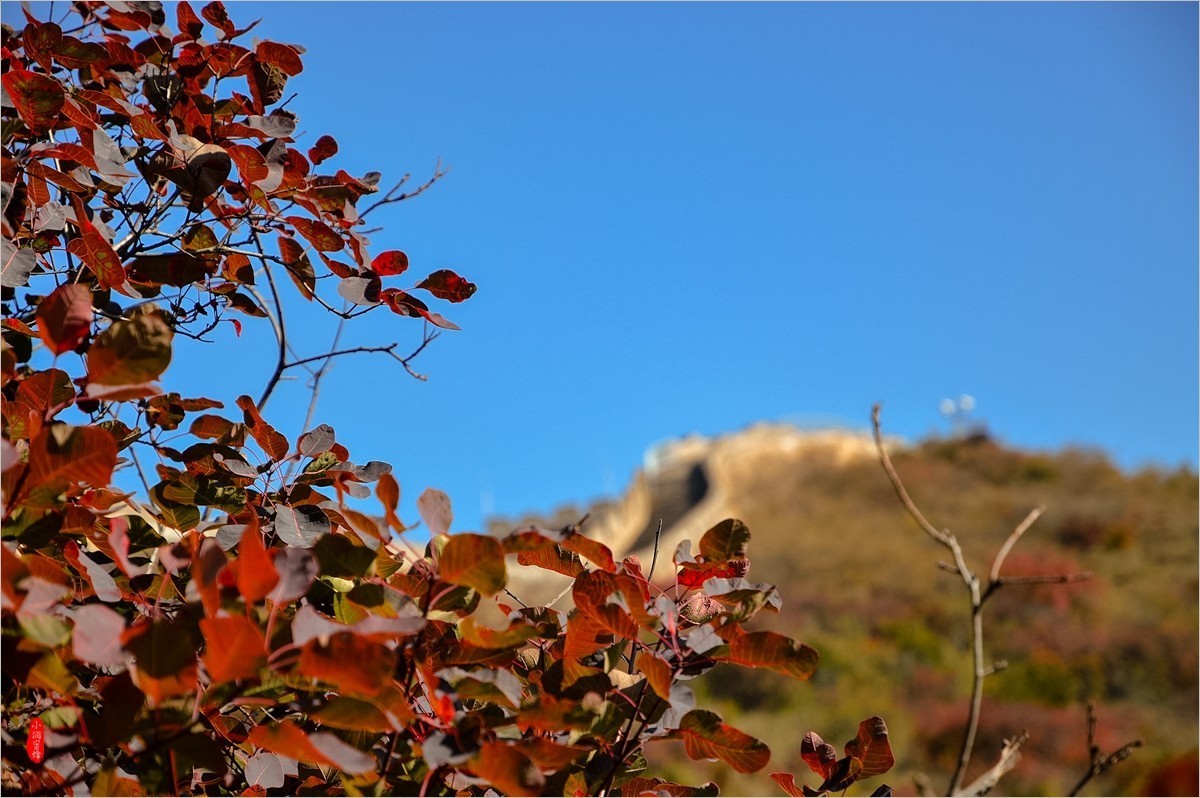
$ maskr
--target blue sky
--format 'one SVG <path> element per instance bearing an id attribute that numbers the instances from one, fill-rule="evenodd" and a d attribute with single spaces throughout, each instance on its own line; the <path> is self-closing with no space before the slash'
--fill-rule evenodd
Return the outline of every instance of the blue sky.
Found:
<path id="1" fill-rule="evenodd" d="M 322 389 L 318 420 L 332 424 L 357 460 L 390 460 L 410 504 L 426 485 L 450 492 L 462 531 L 480 525 L 481 505 L 507 515 L 612 493 L 623 487 L 649 444 L 671 435 L 732 431 L 758 420 L 830 417 L 864 428 L 872 402 L 883 400 L 887 429 L 913 438 L 944 427 L 939 400 L 968 392 L 979 401 L 975 415 L 1006 441 L 1039 449 L 1074 444 L 1102 447 L 1125 467 L 1197 461 L 1197 5 L 1189 3 L 505 4 L 315 3 L 230 4 L 235 22 L 263 17 L 257 36 L 306 46 L 305 72 L 291 82 L 306 147 L 327 132 L 342 146 L 330 167 L 422 178 L 440 157 L 453 171 L 426 195 L 378 213 L 374 250 L 404 248 L 418 273 L 453 267 L 480 285 L 472 301 L 442 310 L 464 328 L 435 342 L 418 362 L 429 383 L 415 382 L 387 360 L 360 355 L 338 361 Z M 166 381 L 186 393 L 257 394 L 273 362 L 269 331 L 262 329 L 230 348 L 189 351 Z M 342 345 L 420 341 L 418 324 L 380 312 L 347 329 Z M 301 382 L 273 398 L 266 415 L 294 438 L 308 399 Z M 301 314 L 294 328 L 302 351 L 318 353 L 333 332 L 329 321 Z"/>

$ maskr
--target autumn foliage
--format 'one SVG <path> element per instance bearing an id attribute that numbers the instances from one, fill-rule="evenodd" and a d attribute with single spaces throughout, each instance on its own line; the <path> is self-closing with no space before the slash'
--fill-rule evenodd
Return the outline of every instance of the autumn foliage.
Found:
<path id="1" fill-rule="evenodd" d="M 774 587 L 747 581 L 749 531 L 729 519 L 674 556 L 664 579 L 588 538 L 577 528 L 516 530 L 504 536 L 454 533 L 450 499 L 430 489 L 417 502 L 428 545 L 410 541 L 414 520 L 399 517 L 400 488 L 385 462 L 356 460 L 325 423 L 290 441 L 262 410 L 287 361 L 281 331 L 286 301 L 313 302 L 346 319 L 380 310 L 421 320 L 425 330 L 457 328 L 430 303 L 466 301 L 476 286 L 447 268 L 406 283 L 410 260 L 400 249 L 372 253 L 363 222 L 370 210 L 406 195 L 377 198 L 379 174 L 354 175 L 333 168 L 339 143 L 325 134 L 303 147 L 286 97 L 288 80 L 303 71 L 302 47 L 250 38 L 219 1 L 198 9 L 180 1 L 171 19 L 158 2 L 82 2 L 69 28 L 28 16 L 24 30 L 3 29 L 3 253 L 3 787 L 28 794 L 484 794 L 712 794 L 716 786 L 685 787 L 643 774 L 647 744 L 678 740 L 691 758 L 719 759 L 742 773 L 763 769 L 771 756 L 767 745 L 697 706 L 686 681 L 725 661 L 807 680 L 819 655 L 801 642 L 745 624 L 781 605 Z M 281 336 L 279 365 L 259 400 L 243 394 L 233 407 L 168 391 L 160 383 L 180 336 L 195 339 L 262 318 Z M 875 717 L 837 760 L 814 735 L 817 794 L 891 767 L 885 725 Z M 512 568 L 545 569 L 574 579 L 560 606 L 526 606 L 505 588 Z"/>

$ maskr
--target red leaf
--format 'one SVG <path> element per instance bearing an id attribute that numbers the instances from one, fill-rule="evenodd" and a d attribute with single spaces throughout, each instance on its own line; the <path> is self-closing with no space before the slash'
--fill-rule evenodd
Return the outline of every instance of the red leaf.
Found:
<path id="1" fill-rule="evenodd" d="M 415 287 L 429 291 L 436 297 L 457 303 L 466 300 L 476 292 L 476 285 L 466 280 L 451 270 L 444 269 L 434 272 Z"/>
<path id="2" fill-rule="evenodd" d="M 328 765 L 348 773 L 367 773 L 375 768 L 375 758 L 348 745 L 329 733 L 319 732 L 308 735 L 290 720 L 286 720 L 281 723 L 254 727 L 248 736 L 247 741 L 268 751 L 288 757 L 310 765 Z"/>
<path id="3" fill-rule="evenodd" d="M 645 675 L 647 682 L 656 694 L 665 701 L 670 701 L 670 691 L 673 674 L 670 665 L 664 660 L 643 650 L 638 654 L 635 664 L 636 670 Z"/>
<path id="4" fill-rule="evenodd" d="M 301 49 L 293 45 L 282 44 L 268 41 L 263 41 L 258 43 L 255 49 L 255 53 L 259 61 L 268 64 L 290 77 L 299 74 L 304 68 L 300 57 Z"/>
<path id="5" fill-rule="evenodd" d="M 232 37 L 237 30 L 229 18 L 223 3 L 218 0 L 214 0 L 202 8 L 201 12 L 201 16 L 211 24 L 221 30 L 224 34 L 226 38 Z"/>
<path id="6" fill-rule="evenodd" d="M 880 716 L 873 716 L 860 723 L 856 738 L 845 745 L 845 755 L 863 762 L 857 778 L 864 778 L 883 774 L 890 770 L 895 762 L 888 738 L 888 730 L 885 722 Z"/>
<path id="7" fill-rule="evenodd" d="M 810 731 L 802 738 L 800 751 L 802 759 L 812 771 L 824 779 L 828 779 L 835 769 L 837 758 L 836 751 L 832 745 L 825 743 L 819 735 Z"/>
<path id="8" fill-rule="evenodd" d="M 403 251 L 395 250 L 391 250 L 381 253 L 372 260 L 371 267 L 372 271 L 381 276 L 399 275 L 408 269 L 409 263 L 408 257 Z"/>
<path id="9" fill-rule="evenodd" d="M 332 228 L 320 221 L 316 221 L 297 216 L 286 216 L 283 220 L 292 225 L 318 252 L 335 252 L 344 248 L 344 241 Z"/>
<path id="10" fill-rule="evenodd" d="M 105 289 L 119 288 L 125 284 L 127 278 L 120 260 L 113 248 L 89 220 L 82 199 L 77 195 L 72 195 L 72 201 L 76 215 L 75 223 L 80 228 L 80 237 L 72 240 L 68 245 L 68 250 L 81 259 L 96 276 L 98 284 Z"/>
<path id="11" fill-rule="evenodd" d="M 805 681 L 812 676 L 819 661 L 819 653 L 814 649 L 778 633 L 767 631 L 757 631 L 744 634 L 731 641 L 728 660 L 751 667 L 763 667 Z"/>
<path id="12" fill-rule="evenodd" d="M 394 288 L 388 288 L 380 292 L 380 299 L 389 306 L 392 311 L 402 316 L 418 316 L 426 319 L 435 325 L 446 329 L 459 330 L 458 326 L 436 313 L 431 312 L 425 303 L 401 290 Z"/>
<path id="13" fill-rule="evenodd" d="M 309 149 L 308 156 L 313 165 L 318 165 L 338 152 L 338 146 L 335 139 L 327 135 L 323 135 L 317 141 L 313 147 Z"/>
<path id="14" fill-rule="evenodd" d="M 407 529 L 397 516 L 396 512 L 400 497 L 400 488 L 397 481 L 389 472 L 380 477 L 375 491 L 377 497 L 384 506 L 385 514 L 385 519 L 389 527 L 398 533 L 402 533 Z"/>
<path id="15" fill-rule="evenodd" d="M 65 95 L 62 85 L 56 80 L 46 75 L 22 69 L 12 69 L 3 75 L 2 82 L 20 117 L 33 134 L 39 134 L 53 127 L 65 102 Z"/>
<path id="16" fill-rule="evenodd" d="M 303 248 L 291 237 L 281 233 L 278 237 L 278 245 L 281 257 L 285 264 L 289 275 L 305 299 L 311 300 L 315 293 L 316 279 L 315 272 L 308 257 Z"/>
<path id="17" fill-rule="evenodd" d="M 735 728 L 723 723 L 717 714 L 703 710 L 691 710 L 680 721 L 679 734 L 684 739 L 686 753 L 693 759 L 717 758 L 725 762 L 741 773 L 751 773 L 759 770 L 766 765 L 770 758 L 770 751 L 767 745 Z"/>
<path id="18" fill-rule="evenodd" d="M 111 479 L 117 456 L 116 445 L 111 435 L 99 427 L 75 427 L 59 424 L 46 426 L 30 443 L 28 489 L 52 485 L 65 486 L 71 483 L 82 483 L 97 488 L 106 487 Z"/>
<path id="19" fill-rule="evenodd" d="M 77 283 L 68 283 L 55 289 L 37 308 L 37 333 L 50 351 L 57 355 L 70 351 L 85 341 L 91 331 L 91 293 L 87 286 L 81 286 Z"/>
<path id="20" fill-rule="evenodd" d="M 274 460 L 279 461 L 286 457 L 290 447 L 286 437 L 277 431 L 263 419 L 250 396 L 242 395 L 236 400 L 237 406 L 243 410 L 245 424 L 254 439 L 268 456 Z"/>
<path id="21" fill-rule="evenodd" d="M 489 742 L 484 744 L 467 766 L 469 770 L 495 787 L 501 794 L 512 795 L 540 795 L 546 779 L 529 758 L 523 753 L 511 745 L 500 742 Z"/>
<path id="22" fill-rule="evenodd" d="M 266 651 L 264 637 L 258 626 L 243 615 L 201 619 L 199 623 L 206 642 L 204 661 L 209 674 L 215 683 L 256 678 L 259 671 L 266 663 Z"/>
<path id="23" fill-rule="evenodd" d="M 203 27 L 203 22 L 196 14 L 189 3 L 184 0 L 179 1 L 176 8 L 177 25 L 181 33 L 193 40 L 199 39 L 202 33 Z"/>

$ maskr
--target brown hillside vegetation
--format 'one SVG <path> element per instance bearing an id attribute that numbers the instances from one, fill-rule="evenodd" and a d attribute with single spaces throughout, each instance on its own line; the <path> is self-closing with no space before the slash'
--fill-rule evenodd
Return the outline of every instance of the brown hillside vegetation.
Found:
<path id="1" fill-rule="evenodd" d="M 865 435 L 803 432 L 787 426 L 760 426 L 715 440 L 689 438 L 656 454 L 625 497 L 594 509 L 594 533 L 648 561 L 658 514 L 665 519 L 660 563 L 669 559 L 676 538 L 714 517 L 742 517 L 754 534 L 750 550 L 755 580 L 778 584 L 787 611 L 769 619 L 772 626 L 812 644 L 821 654 L 821 665 L 810 684 L 792 683 L 765 671 L 726 672 L 725 665 L 693 683 L 697 693 L 745 731 L 770 742 L 774 753 L 769 769 L 750 776 L 689 761 L 670 744 L 649 751 L 654 765 L 683 780 L 715 779 L 727 794 L 778 794 L 767 771 L 808 772 L 799 755 L 800 738 L 813 729 L 838 742 L 853 735 L 858 719 L 876 713 L 888 719 L 898 765 L 886 779 L 901 794 L 914 794 L 924 775 L 931 790 L 941 792 L 956 760 L 970 687 L 969 610 L 960 580 L 936 567 L 945 552 L 926 539 L 898 502 Z M 1088 767 L 1084 704 L 1093 699 L 1098 707 L 1097 745 L 1108 751 L 1135 737 L 1146 743 L 1132 758 L 1087 787 L 1090 794 L 1196 794 L 1198 482 L 1192 469 L 1122 471 L 1097 451 L 1023 452 L 980 434 L 894 448 L 894 462 L 914 498 L 934 524 L 954 531 L 972 563 L 985 570 L 991 556 L 1031 508 L 1043 504 L 1047 510 L 1004 564 L 1005 576 L 1092 571 L 1092 580 L 1068 585 L 1006 586 L 986 608 L 988 658 L 1008 661 L 1007 669 L 989 679 L 970 779 L 992 765 L 1005 737 L 1030 730 L 1018 767 L 1003 780 L 998 791 L 1015 795 L 1066 794 Z"/>

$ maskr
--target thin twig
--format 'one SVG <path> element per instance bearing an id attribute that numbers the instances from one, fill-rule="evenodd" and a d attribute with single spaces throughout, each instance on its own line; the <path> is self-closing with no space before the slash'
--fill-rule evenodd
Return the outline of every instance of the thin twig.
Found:
<path id="1" fill-rule="evenodd" d="M 647 578 L 648 584 L 653 584 L 653 576 L 659 552 L 660 539 L 663 527 L 663 520 L 661 516 L 658 521 L 658 525 L 655 534 L 654 544 L 652 556 L 652 560 Z"/>
<path id="2" fill-rule="evenodd" d="M 359 220 L 363 219 L 373 211 L 382 206 L 393 203 L 399 202 L 416 197 L 425 191 L 449 172 L 449 167 L 443 169 L 440 158 L 436 162 L 433 176 L 427 182 L 410 192 L 398 193 L 410 178 L 411 174 L 405 174 L 397 184 L 385 194 L 385 196 L 373 203 L 359 214 Z"/>
<path id="3" fill-rule="evenodd" d="M 969 785 L 956 794 L 964 796 L 983 796 L 988 794 L 996 785 L 1001 777 L 1013 769 L 1019 757 L 1019 748 L 1027 741 L 1029 736 L 1028 731 L 1024 730 L 1014 738 L 1005 740 L 1000 756 L 996 764 Z"/>
<path id="4" fill-rule="evenodd" d="M 1090 764 L 1088 769 L 1067 795 L 1075 796 L 1094 778 L 1106 772 L 1116 765 L 1130 757 L 1135 749 L 1141 747 L 1144 743 L 1139 739 L 1134 739 L 1107 755 L 1103 754 L 1095 740 L 1097 721 L 1094 702 L 1087 702 L 1087 744 Z"/>

